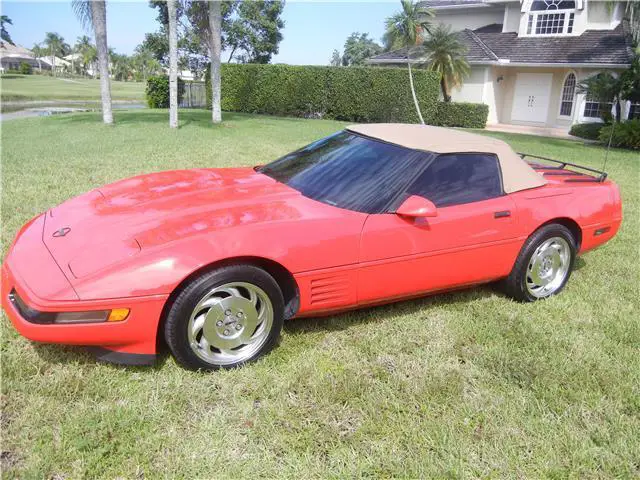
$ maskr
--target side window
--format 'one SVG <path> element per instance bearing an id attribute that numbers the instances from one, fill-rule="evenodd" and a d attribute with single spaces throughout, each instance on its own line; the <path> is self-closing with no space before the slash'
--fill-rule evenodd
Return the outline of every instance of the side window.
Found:
<path id="1" fill-rule="evenodd" d="M 480 201 L 503 195 L 500 170 L 497 157 L 490 154 L 463 153 L 465 154 L 444 154 L 437 157 L 408 190 L 408 195 L 418 195 L 430 200 L 438 207 L 443 207 Z"/>

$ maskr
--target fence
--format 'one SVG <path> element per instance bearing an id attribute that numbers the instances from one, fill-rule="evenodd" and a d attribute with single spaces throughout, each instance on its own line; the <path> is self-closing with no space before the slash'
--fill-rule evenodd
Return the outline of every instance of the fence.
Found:
<path id="1" fill-rule="evenodd" d="M 179 107 L 184 108 L 206 108 L 206 98 L 205 83 L 201 82 L 184 82 L 184 92 Z"/>

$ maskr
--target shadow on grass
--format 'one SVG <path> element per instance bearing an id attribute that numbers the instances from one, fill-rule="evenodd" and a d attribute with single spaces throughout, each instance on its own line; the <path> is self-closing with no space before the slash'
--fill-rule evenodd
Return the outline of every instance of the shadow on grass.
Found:
<path id="1" fill-rule="evenodd" d="M 356 309 L 343 313 L 323 316 L 295 319 L 285 322 L 284 329 L 290 333 L 298 333 L 322 330 L 329 331 L 336 331 L 345 330 L 355 325 L 379 321 L 381 317 L 400 315 L 415 315 L 421 313 L 427 316 L 431 307 L 453 305 L 467 303 L 473 300 L 488 298 L 494 296 L 503 296 L 495 284 L 489 284 L 456 291 L 433 294 L 409 300 L 400 301 L 378 306 Z"/>
<path id="2" fill-rule="evenodd" d="M 281 123 L 297 123 L 300 119 L 293 117 L 283 117 L 231 112 L 223 112 L 223 122 L 217 125 L 211 124 L 211 111 L 202 109 L 180 109 L 179 114 L 179 129 L 188 126 L 195 126 L 209 129 L 231 127 L 233 123 L 258 120 Z M 134 109 L 114 111 L 114 119 L 116 128 L 123 125 L 168 124 L 169 118 L 169 113 L 167 109 Z M 101 112 L 87 113 L 70 114 L 56 117 L 56 121 L 61 124 L 75 125 L 80 124 L 102 124 Z"/>
<path id="3" fill-rule="evenodd" d="M 150 366 L 135 366 L 115 364 L 98 360 L 94 354 L 89 351 L 90 347 L 35 343 L 31 343 L 37 355 L 44 361 L 51 364 L 55 364 L 78 363 L 84 365 L 89 365 L 102 364 L 117 370 L 125 370 L 137 371 L 158 370 L 162 368 L 168 359 L 168 352 L 164 349 L 159 350 L 155 363 Z"/>

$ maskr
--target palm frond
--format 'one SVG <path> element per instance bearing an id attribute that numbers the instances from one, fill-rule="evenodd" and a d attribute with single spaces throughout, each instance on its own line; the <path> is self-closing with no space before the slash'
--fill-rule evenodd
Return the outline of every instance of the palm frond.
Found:
<path id="1" fill-rule="evenodd" d="M 75 15 L 78 18 L 85 29 L 90 31 L 93 27 L 93 21 L 91 5 L 91 0 L 71 0 L 71 5 Z"/>

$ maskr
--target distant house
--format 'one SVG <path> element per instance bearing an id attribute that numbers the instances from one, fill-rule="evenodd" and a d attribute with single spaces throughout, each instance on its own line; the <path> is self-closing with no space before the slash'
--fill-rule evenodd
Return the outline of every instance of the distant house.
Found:
<path id="1" fill-rule="evenodd" d="M 45 56 L 36 59 L 40 61 L 43 66 L 47 64 L 47 69 L 50 70 L 55 66 L 56 72 L 63 72 L 71 69 L 71 62 L 59 57 L 55 56 Z"/>
<path id="2" fill-rule="evenodd" d="M 0 71 L 5 72 L 9 70 L 19 69 L 21 63 L 26 63 L 30 65 L 34 68 L 39 68 L 38 62 L 31 51 L 19 45 L 13 45 L 3 40 L 0 40 Z M 50 69 L 50 66 L 43 65 L 43 69 Z"/>
<path id="3" fill-rule="evenodd" d="M 453 101 L 485 103 L 489 106 L 489 123 L 508 123 L 529 125 L 567 127 L 574 123 L 600 121 L 600 103 L 577 92 L 576 83 L 605 70 L 616 75 L 630 66 L 633 54 L 627 26 L 622 20 L 625 5 L 619 1 L 581 0 L 429 0 L 425 3 L 436 11 L 435 21 L 449 26 L 458 33 L 468 49 L 467 59 L 472 69 L 462 88 L 453 92 Z M 367 61 L 373 65 L 401 65 L 407 62 L 406 50 L 398 50 L 377 55 Z M 640 106 L 626 102 L 622 111 L 623 118 L 640 116 Z"/>

